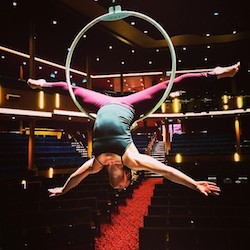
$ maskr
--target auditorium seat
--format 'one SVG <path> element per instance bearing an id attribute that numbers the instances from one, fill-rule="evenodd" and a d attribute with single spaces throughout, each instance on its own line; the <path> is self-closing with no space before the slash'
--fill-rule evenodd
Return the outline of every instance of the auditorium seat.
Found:
<path id="1" fill-rule="evenodd" d="M 153 227 L 143 227 L 139 228 L 139 249 L 142 250 L 153 250 L 151 249 L 164 250 L 168 248 L 166 248 L 167 242 L 167 235 L 166 230 L 165 228 Z"/>
<path id="2" fill-rule="evenodd" d="M 184 228 L 178 227 L 180 228 L 168 228 L 167 231 L 168 237 L 167 244 L 167 248 L 165 249 L 176 250 L 198 250 L 196 247 L 197 242 L 197 238 L 195 230 L 191 228 Z M 201 247 L 200 250 L 203 250 Z"/>
<path id="3" fill-rule="evenodd" d="M 198 249 L 207 250 L 211 250 L 211 249 L 215 250 L 230 249 L 229 246 L 229 242 L 228 233 L 227 229 L 213 228 L 207 228 L 205 229 L 198 229 L 197 232 L 198 244 Z M 236 248 L 234 249 L 238 249 L 240 248 Z"/>

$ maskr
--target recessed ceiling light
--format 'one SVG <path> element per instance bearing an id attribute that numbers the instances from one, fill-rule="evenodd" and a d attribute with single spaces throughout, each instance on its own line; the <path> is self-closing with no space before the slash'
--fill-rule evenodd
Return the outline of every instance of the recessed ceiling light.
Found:
<path id="1" fill-rule="evenodd" d="M 212 47 L 209 45 L 207 45 L 206 48 L 209 49 Z"/>
<path id="2" fill-rule="evenodd" d="M 15 1 L 14 0 L 12 4 L 15 8 L 17 6 L 17 2 Z"/>
<path id="3" fill-rule="evenodd" d="M 54 20 L 52 21 L 53 25 L 56 25 L 58 23 L 56 22 L 58 21 Z"/>
<path id="4" fill-rule="evenodd" d="M 133 27 L 135 24 L 135 22 L 133 21 L 130 23 Z"/>
<path id="5" fill-rule="evenodd" d="M 218 16 L 219 15 L 219 11 L 218 13 L 217 11 L 213 13 L 214 16 Z"/>
<path id="6" fill-rule="evenodd" d="M 208 33 L 206 33 L 206 36 L 209 37 L 211 35 Z"/>
<path id="7" fill-rule="evenodd" d="M 235 30 L 234 29 L 233 34 L 236 34 L 238 32 Z"/>
<path id="8" fill-rule="evenodd" d="M 147 34 L 149 32 L 146 30 L 144 30 L 144 34 Z"/>

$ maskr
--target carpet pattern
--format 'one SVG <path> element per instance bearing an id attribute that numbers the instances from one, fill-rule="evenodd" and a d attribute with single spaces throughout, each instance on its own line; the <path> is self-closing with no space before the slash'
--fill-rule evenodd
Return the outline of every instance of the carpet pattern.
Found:
<path id="1" fill-rule="evenodd" d="M 101 237 L 95 239 L 95 250 L 134 250 L 139 249 L 139 227 L 143 226 L 144 215 L 147 215 L 148 209 L 148 205 L 150 204 L 150 200 L 153 194 L 154 186 L 157 183 L 162 183 L 162 178 L 151 178 L 143 181 L 139 188 L 134 190 L 133 197 L 132 199 L 127 199 L 127 206 L 119 206 L 119 214 L 112 214 L 112 224 L 105 224 L 101 225 Z"/>

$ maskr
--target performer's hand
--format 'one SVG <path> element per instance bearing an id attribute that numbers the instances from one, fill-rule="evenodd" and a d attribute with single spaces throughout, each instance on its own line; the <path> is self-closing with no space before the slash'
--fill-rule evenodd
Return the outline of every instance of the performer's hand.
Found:
<path id="1" fill-rule="evenodd" d="M 64 194 L 63 189 L 63 187 L 55 187 L 57 188 L 48 189 L 49 194 L 50 192 L 49 197 L 53 197 L 63 195 Z"/>
<path id="2" fill-rule="evenodd" d="M 197 187 L 196 185 L 197 190 L 207 196 L 210 195 L 219 195 L 221 190 L 220 189 L 217 185 L 217 184 L 213 182 L 201 181 L 197 181 Z"/>

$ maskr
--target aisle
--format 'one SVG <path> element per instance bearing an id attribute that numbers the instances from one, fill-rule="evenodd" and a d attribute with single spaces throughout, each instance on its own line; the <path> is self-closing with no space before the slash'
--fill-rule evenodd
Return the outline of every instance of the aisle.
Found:
<path id="1" fill-rule="evenodd" d="M 101 225 L 101 237 L 96 239 L 96 250 L 134 250 L 139 249 L 139 227 L 143 226 L 143 218 L 147 213 L 150 199 L 153 194 L 154 186 L 157 183 L 162 183 L 162 178 L 149 178 L 142 182 L 138 189 L 134 190 L 133 199 L 127 199 L 127 206 L 119 206 L 119 214 L 112 214 L 112 224 L 105 224 Z"/>

